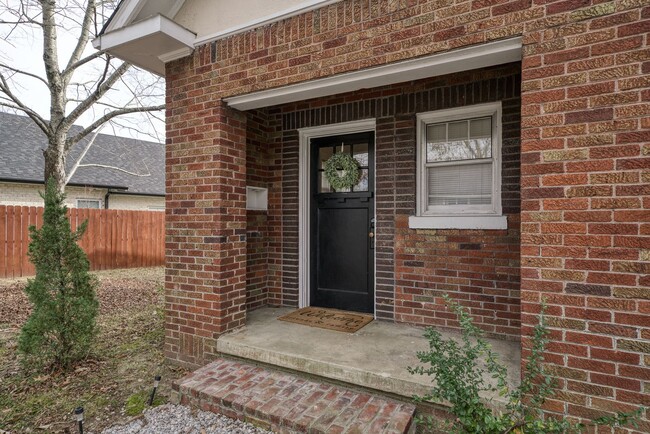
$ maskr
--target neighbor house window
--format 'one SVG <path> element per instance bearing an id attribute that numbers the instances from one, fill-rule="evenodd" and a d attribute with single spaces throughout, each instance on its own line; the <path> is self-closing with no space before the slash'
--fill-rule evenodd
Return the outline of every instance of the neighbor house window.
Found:
<path id="1" fill-rule="evenodd" d="M 506 220 L 501 214 L 501 140 L 500 135 L 501 103 L 492 103 L 418 114 L 417 119 L 418 124 L 417 151 L 418 168 L 417 201 L 417 215 L 411 218 L 411 227 L 439 228 L 498 229 L 505 228 Z"/>
<path id="2" fill-rule="evenodd" d="M 86 208 L 99 209 L 100 207 L 100 200 L 94 199 L 77 199 L 77 208 Z"/>

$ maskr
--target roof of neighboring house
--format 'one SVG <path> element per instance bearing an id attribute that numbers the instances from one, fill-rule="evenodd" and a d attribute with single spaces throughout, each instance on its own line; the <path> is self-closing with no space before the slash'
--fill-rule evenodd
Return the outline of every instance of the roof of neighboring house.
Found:
<path id="1" fill-rule="evenodd" d="M 127 188 L 127 194 L 165 195 L 165 159 L 164 144 L 115 136 L 106 134 L 98 134 L 94 142 L 82 160 L 81 164 L 99 164 L 112 167 L 78 167 L 69 184 L 98 187 Z M 43 151 L 47 146 L 47 138 L 29 117 L 0 112 L 0 180 L 12 182 L 43 182 L 44 162 Z M 72 147 L 65 165 L 67 173 L 72 168 L 93 135 L 91 134 Z M 80 131 L 81 127 L 74 126 L 70 132 Z"/>

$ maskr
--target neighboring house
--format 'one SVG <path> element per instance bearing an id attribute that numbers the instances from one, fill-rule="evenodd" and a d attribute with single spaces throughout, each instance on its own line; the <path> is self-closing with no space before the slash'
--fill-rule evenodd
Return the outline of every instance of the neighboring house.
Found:
<path id="1" fill-rule="evenodd" d="M 645 1 L 590 1 L 462 0 L 458 1 L 298 0 L 157 1 L 124 0 L 94 45 L 167 78 L 167 197 L 166 356 L 180 363 L 197 367 L 216 357 L 216 338 L 245 325 L 248 311 L 264 305 L 327 306 L 373 313 L 378 320 L 447 327 L 458 326 L 441 301 L 445 294 L 469 307 L 479 326 L 492 335 L 513 341 L 529 335 L 545 298 L 552 341 L 545 352 L 561 391 L 547 409 L 584 418 L 599 409 L 626 409 L 650 404 L 650 121 L 650 51 L 648 35 L 650 10 Z M 334 192 L 323 173 L 323 162 L 341 150 L 356 157 L 361 167 L 361 182 L 350 191 Z M 255 187 L 261 209 L 267 192 L 268 210 L 247 210 L 247 186 Z M 641 431 L 650 431 L 644 419 Z"/>
<path id="2" fill-rule="evenodd" d="M 164 160 L 164 145 L 157 143 L 99 133 L 88 150 L 79 161 L 92 135 L 73 147 L 66 161 L 67 174 L 78 162 L 79 164 L 66 187 L 66 202 L 69 207 L 139 210 L 164 210 L 165 183 Z M 0 205 L 43 206 L 39 192 L 43 190 L 44 159 L 42 151 L 47 147 L 47 138 L 29 117 L 0 112 Z"/>

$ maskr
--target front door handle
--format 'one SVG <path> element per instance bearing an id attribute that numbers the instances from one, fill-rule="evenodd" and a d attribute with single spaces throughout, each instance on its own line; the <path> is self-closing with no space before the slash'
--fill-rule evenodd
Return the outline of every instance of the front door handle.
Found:
<path id="1" fill-rule="evenodd" d="M 370 238 L 374 238 L 375 235 L 374 232 L 370 232 L 369 235 Z"/>

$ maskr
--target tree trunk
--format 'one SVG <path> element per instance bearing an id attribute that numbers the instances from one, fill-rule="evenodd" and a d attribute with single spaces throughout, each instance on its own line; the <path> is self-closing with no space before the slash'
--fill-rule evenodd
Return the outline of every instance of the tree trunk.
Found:
<path id="1" fill-rule="evenodd" d="M 62 193 L 64 192 L 66 176 L 65 166 L 66 158 L 66 153 L 64 148 L 65 140 L 65 135 L 62 137 L 51 137 L 49 140 L 48 148 L 43 151 L 45 163 L 44 168 L 44 179 L 46 183 L 51 177 L 54 180 L 57 190 Z"/>

